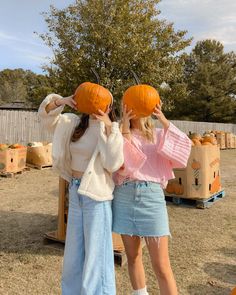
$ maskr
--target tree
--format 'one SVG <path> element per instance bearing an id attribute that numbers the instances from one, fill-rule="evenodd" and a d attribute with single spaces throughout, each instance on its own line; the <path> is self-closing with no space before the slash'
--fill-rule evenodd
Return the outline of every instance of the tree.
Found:
<path id="1" fill-rule="evenodd" d="M 185 79 L 189 95 L 182 100 L 179 105 L 180 116 L 185 119 L 189 119 L 197 121 L 216 122 L 236 122 L 236 56 L 234 52 L 224 53 L 224 47 L 220 42 L 213 40 L 205 40 L 197 43 L 190 55 L 186 58 Z"/>
<path id="2" fill-rule="evenodd" d="M 25 101 L 27 97 L 27 93 L 26 88 L 24 83 L 24 79 L 22 79 L 23 73 L 24 71 L 20 69 L 12 70 L 7 69 L 0 72 L 0 101 L 3 102 L 24 101 Z"/>
<path id="3" fill-rule="evenodd" d="M 95 68 L 101 79 L 101 83 L 112 91 L 117 107 L 123 92 L 126 88 L 134 83 L 129 70 L 135 71 L 140 78 L 141 82 L 150 84 L 158 89 L 161 93 L 166 106 L 171 105 L 168 100 L 169 91 L 163 91 L 160 87 L 163 81 L 173 86 L 179 81 L 182 74 L 182 50 L 189 45 L 191 40 L 185 38 L 186 31 L 175 31 L 172 24 L 160 19 L 158 7 L 159 0 L 80 0 L 64 9 L 60 10 L 51 6 L 49 13 L 43 13 L 50 32 L 39 35 L 53 51 L 54 55 L 50 64 L 44 67 L 53 81 L 54 89 L 63 95 L 71 95 L 79 84 L 87 80 L 96 82 L 90 68 Z"/>
<path id="4" fill-rule="evenodd" d="M 38 75 L 29 70 L 17 69 L 12 70 L 6 69 L 0 72 L 0 103 L 7 103 L 19 101 L 24 102 L 32 106 L 37 107 L 42 100 L 48 93 L 52 92 L 52 88 L 48 77 L 43 75 Z"/>

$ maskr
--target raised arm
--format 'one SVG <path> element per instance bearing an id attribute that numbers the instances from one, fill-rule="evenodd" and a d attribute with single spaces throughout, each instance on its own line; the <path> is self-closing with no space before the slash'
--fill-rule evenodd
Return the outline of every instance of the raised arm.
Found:
<path id="1" fill-rule="evenodd" d="M 75 109 L 76 103 L 73 99 L 73 96 L 66 97 L 64 98 L 61 96 L 57 94 L 49 94 L 42 102 L 39 107 L 38 114 L 40 118 L 41 123 L 48 131 L 53 133 L 63 110 L 65 105 L 67 105 Z"/>
<path id="2" fill-rule="evenodd" d="M 175 126 L 171 123 L 167 129 L 159 130 L 157 133 L 157 152 L 170 161 L 172 168 L 183 168 L 187 166 L 188 159 L 191 151 L 191 142 L 187 135 L 181 131 Z"/>
<path id="3" fill-rule="evenodd" d="M 157 117 L 163 127 L 162 131 L 157 129 L 157 152 L 170 161 L 172 168 L 183 168 L 187 166 L 188 159 L 191 151 L 191 141 L 185 133 L 184 133 L 171 123 L 166 118 L 162 112 L 160 107 L 156 107 L 156 108 L 153 114 Z"/>
<path id="4" fill-rule="evenodd" d="M 123 148 L 123 138 L 121 133 L 119 129 L 119 126 L 117 122 L 112 122 L 110 128 L 108 135 L 105 131 L 105 123 L 104 125 L 102 121 L 102 126 L 100 136 L 98 142 L 102 164 L 105 169 L 112 173 L 118 170 L 122 165 L 124 161 Z"/>

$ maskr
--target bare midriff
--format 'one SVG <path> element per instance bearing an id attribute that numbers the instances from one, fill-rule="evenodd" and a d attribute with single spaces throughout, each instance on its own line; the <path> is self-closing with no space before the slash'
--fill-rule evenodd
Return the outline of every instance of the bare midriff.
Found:
<path id="1" fill-rule="evenodd" d="M 81 178 L 83 176 L 84 172 L 72 170 L 72 176 L 75 178 Z"/>

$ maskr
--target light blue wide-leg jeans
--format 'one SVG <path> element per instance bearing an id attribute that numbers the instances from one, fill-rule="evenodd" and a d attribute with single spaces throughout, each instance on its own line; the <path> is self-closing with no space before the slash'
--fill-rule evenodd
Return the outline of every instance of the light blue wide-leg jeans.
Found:
<path id="1" fill-rule="evenodd" d="M 90 198 L 77 193 L 80 181 L 77 179 L 73 179 L 69 187 L 69 207 L 64 257 L 62 277 L 62 295 L 116 295 L 115 284 L 114 258 L 112 240 L 112 220 L 111 201 L 96 201 Z"/>

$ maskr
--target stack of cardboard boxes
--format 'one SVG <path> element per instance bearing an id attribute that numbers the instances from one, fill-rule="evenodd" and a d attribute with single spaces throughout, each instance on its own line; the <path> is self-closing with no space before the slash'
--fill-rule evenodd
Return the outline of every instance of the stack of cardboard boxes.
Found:
<path id="1" fill-rule="evenodd" d="M 220 147 L 220 149 L 235 149 L 236 147 L 236 135 L 230 132 L 216 131 L 216 136 L 217 142 Z"/>
<path id="2" fill-rule="evenodd" d="M 164 193 L 169 196 L 177 196 L 182 198 L 195 199 L 201 199 L 208 198 L 215 193 L 221 190 L 220 167 L 220 150 L 218 146 L 214 145 L 208 145 L 204 146 L 193 146 L 191 152 L 186 169 L 174 169 L 176 179 L 170 180 Z"/>

